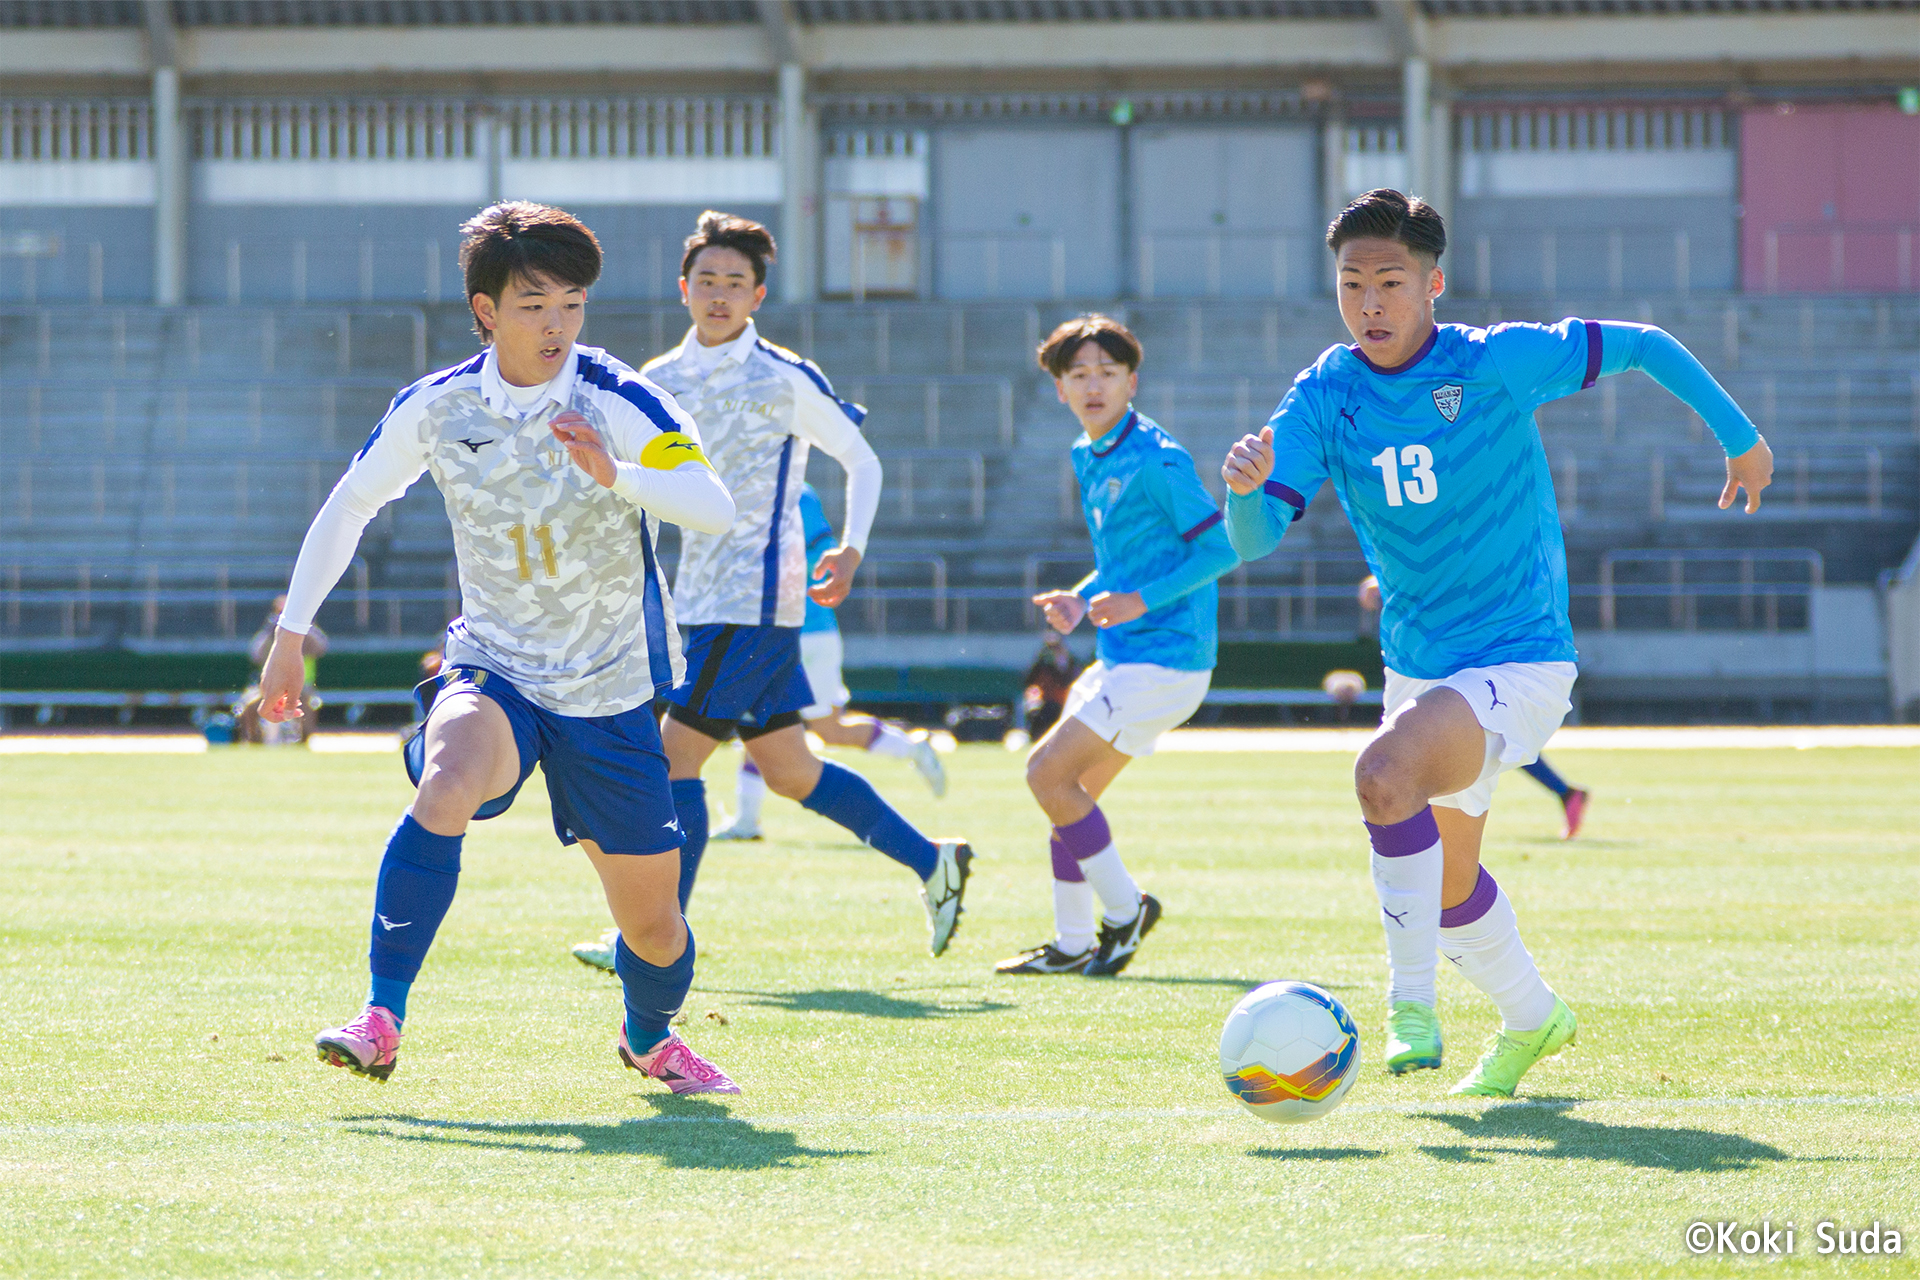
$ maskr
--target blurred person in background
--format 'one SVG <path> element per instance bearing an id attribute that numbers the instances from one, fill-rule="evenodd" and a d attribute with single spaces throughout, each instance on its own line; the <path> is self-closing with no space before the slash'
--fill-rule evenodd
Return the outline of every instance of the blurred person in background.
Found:
<path id="1" fill-rule="evenodd" d="M 315 731 L 321 703 L 317 691 L 317 662 L 328 651 L 329 643 L 325 632 L 315 624 L 305 636 L 301 648 L 305 677 L 301 700 L 304 712 L 298 719 L 281 724 L 264 721 L 260 715 L 260 678 L 273 644 L 276 629 L 288 601 L 284 594 L 275 597 L 268 610 L 262 626 L 250 639 L 248 650 L 249 659 L 254 668 L 254 682 L 242 696 L 241 704 L 235 710 L 235 732 L 240 741 L 257 744 L 282 745 L 304 743 Z"/>

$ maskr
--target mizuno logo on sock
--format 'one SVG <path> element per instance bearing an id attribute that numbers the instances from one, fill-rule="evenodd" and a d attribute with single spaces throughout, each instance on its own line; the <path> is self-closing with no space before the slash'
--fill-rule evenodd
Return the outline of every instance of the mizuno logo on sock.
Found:
<path id="1" fill-rule="evenodd" d="M 1390 918 L 1400 927 L 1405 928 L 1404 919 L 1405 915 L 1410 913 L 1411 910 L 1399 913 L 1395 913 L 1382 908 L 1382 914 Z"/>
<path id="2" fill-rule="evenodd" d="M 376 913 L 376 918 L 386 931 L 390 931 L 401 928 L 409 927 L 412 922 L 393 922 L 383 915 Z"/>

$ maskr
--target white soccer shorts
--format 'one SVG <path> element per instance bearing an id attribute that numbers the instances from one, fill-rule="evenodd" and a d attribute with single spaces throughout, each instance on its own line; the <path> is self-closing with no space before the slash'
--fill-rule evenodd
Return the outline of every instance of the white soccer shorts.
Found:
<path id="1" fill-rule="evenodd" d="M 809 721 L 825 717 L 846 706 L 850 700 L 850 692 L 844 682 L 843 667 L 844 644 L 841 633 L 837 629 L 828 631 L 803 632 L 800 637 L 802 667 L 817 702 L 800 711 L 802 719 Z"/>
<path id="2" fill-rule="evenodd" d="M 1465 698 L 1485 732 L 1486 751 L 1480 775 L 1470 787 L 1450 795 L 1433 797 L 1430 804 L 1459 809 L 1470 817 L 1487 813 L 1499 774 L 1534 762 L 1571 709 L 1570 696 L 1578 668 L 1571 662 L 1504 663 L 1464 669 L 1440 680 L 1421 680 L 1386 670 L 1382 732 L 1391 726 L 1400 711 L 1423 693 L 1444 685 Z"/>
<path id="3" fill-rule="evenodd" d="M 1198 710 L 1209 689 L 1212 671 L 1187 671 L 1140 663 L 1121 663 L 1110 668 L 1096 660 L 1072 685 L 1062 714 L 1076 718 L 1125 755 L 1136 758 L 1151 755 L 1161 734 L 1184 723 Z"/>

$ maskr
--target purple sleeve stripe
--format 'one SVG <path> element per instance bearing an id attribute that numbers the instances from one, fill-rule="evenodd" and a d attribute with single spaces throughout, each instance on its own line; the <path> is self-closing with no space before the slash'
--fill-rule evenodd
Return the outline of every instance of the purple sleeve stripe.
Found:
<path id="1" fill-rule="evenodd" d="M 1271 479 L 1263 483 L 1263 490 L 1266 494 L 1278 498 L 1294 508 L 1293 521 L 1297 521 L 1303 517 L 1306 503 L 1301 494 L 1287 486 Z"/>
<path id="2" fill-rule="evenodd" d="M 1581 388 L 1583 390 L 1594 386 L 1600 374 L 1602 361 L 1602 332 L 1599 322 L 1589 320 L 1583 322 L 1586 331 L 1587 343 L 1587 359 L 1585 376 Z"/>
<path id="3" fill-rule="evenodd" d="M 1223 513 L 1215 511 L 1192 528 L 1181 535 L 1184 542 L 1190 543 L 1208 530 L 1221 523 L 1223 519 Z"/>

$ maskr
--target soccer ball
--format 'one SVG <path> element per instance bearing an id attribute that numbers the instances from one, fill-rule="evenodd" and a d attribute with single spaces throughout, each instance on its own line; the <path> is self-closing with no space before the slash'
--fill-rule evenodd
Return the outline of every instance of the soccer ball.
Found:
<path id="1" fill-rule="evenodd" d="M 1303 982 L 1285 981 L 1264 984 L 1245 996 L 1232 1010 L 1222 1031 L 1219 1063 L 1228 1088 L 1247 1108 L 1262 1119 L 1279 1123 L 1302 1123 L 1326 1115 L 1339 1105 L 1359 1074 L 1359 1036 L 1351 1016 L 1335 997 L 1318 987 Z"/>

